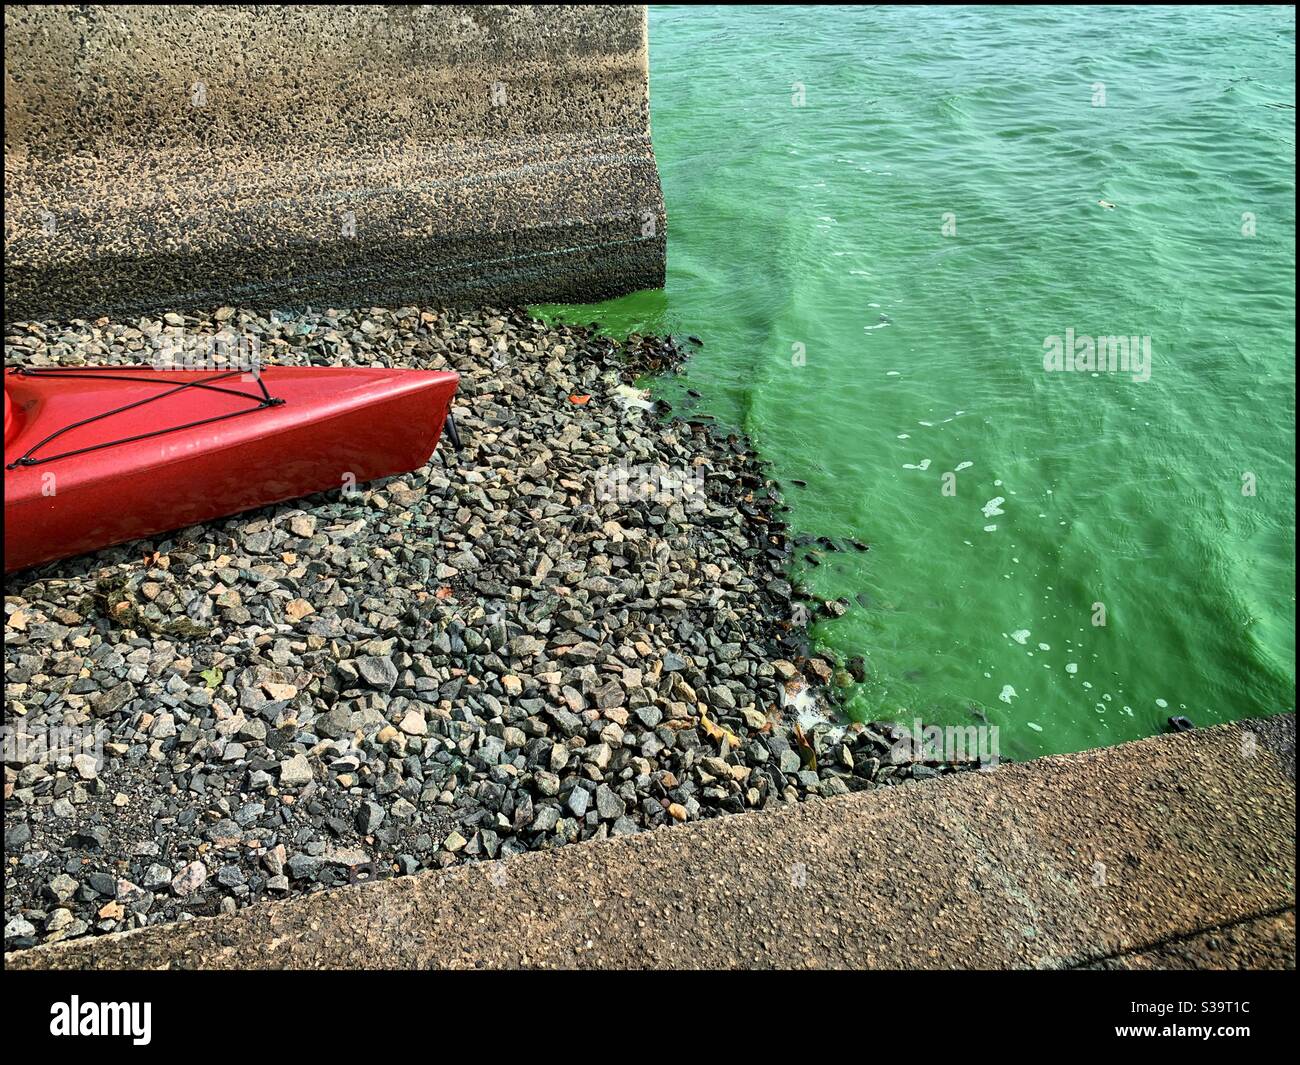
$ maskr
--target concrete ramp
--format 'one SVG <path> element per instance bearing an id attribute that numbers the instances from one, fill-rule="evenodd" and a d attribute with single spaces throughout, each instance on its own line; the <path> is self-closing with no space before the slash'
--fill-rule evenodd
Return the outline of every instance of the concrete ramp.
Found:
<path id="1" fill-rule="evenodd" d="M 113 314 L 234 304 L 275 307 L 588 301 L 662 285 L 665 259 L 665 209 L 649 135 L 647 28 L 645 7 L 361 5 L 234 6 L 36 5 L 5 8 L 6 298 L 9 319 Z"/>
<path id="2" fill-rule="evenodd" d="M 197 968 L 540 967 L 1221 968 L 1295 968 L 1295 717 L 1290 715 L 925 781 L 767 812 L 747 814 L 333 891 L 211 918 L 41 947 L 7 956 L 7 968 Z"/>

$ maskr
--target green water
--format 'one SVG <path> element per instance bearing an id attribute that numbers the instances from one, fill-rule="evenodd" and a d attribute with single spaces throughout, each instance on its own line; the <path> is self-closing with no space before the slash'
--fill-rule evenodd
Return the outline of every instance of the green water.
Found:
<path id="1" fill-rule="evenodd" d="M 1014 757 L 1105 745 L 1161 731 L 1172 713 L 1201 724 L 1294 709 L 1295 200 L 1294 15 L 1292 9 L 852 9 L 767 7 L 651 10 L 652 126 L 669 216 L 668 287 L 592 307 L 541 310 L 615 330 L 696 334 L 706 341 L 684 377 L 661 384 L 666 399 L 746 428 L 783 481 L 797 531 L 869 541 L 870 553 L 824 553 L 817 568 L 799 560 L 795 572 L 822 597 L 849 597 L 849 613 L 815 628 L 816 640 L 839 654 L 864 654 L 870 675 L 847 699 L 853 715 L 967 724 L 978 711 L 1001 728 L 1001 753 Z M 1044 371 L 1044 340 L 1074 333 L 1151 337 L 1150 375 Z"/>

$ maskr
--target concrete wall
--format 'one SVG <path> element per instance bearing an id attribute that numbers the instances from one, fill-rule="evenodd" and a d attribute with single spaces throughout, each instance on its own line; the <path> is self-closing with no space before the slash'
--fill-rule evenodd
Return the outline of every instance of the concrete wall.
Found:
<path id="1" fill-rule="evenodd" d="M 6 317 L 80 316 L 237 303 L 266 308 L 598 299 L 664 283 L 664 203 L 649 138 L 647 27 L 644 7 L 414 6 L 57 6 L 5 7 Z"/>

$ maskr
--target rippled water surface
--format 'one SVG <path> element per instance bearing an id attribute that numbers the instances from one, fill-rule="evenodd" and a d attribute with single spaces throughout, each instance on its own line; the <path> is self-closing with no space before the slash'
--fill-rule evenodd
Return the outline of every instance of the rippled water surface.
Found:
<path id="1" fill-rule="evenodd" d="M 869 553 L 799 552 L 796 573 L 820 595 L 850 599 L 848 614 L 814 630 L 822 646 L 867 658 L 869 677 L 847 697 L 854 716 L 999 724 L 1003 754 L 1015 757 L 1108 744 L 1160 731 L 1173 713 L 1199 724 L 1294 709 L 1295 202 L 1293 9 L 855 9 L 767 7 L 651 10 L 652 123 L 669 215 L 668 288 L 591 307 L 544 310 L 618 331 L 671 331 L 705 339 L 684 377 L 662 383 L 664 398 L 748 429 L 784 484 L 797 531 L 869 541 Z M 1073 335 L 1150 337 L 1150 375 L 1044 371 L 1045 340 Z"/>

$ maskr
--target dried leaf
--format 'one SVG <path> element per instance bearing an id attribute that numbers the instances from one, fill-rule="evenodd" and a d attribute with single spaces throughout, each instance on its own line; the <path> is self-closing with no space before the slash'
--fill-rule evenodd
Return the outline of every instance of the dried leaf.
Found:
<path id="1" fill-rule="evenodd" d="M 817 769 L 817 760 L 815 750 L 797 721 L 793 728 L 793 734 L 805 764 L 814 771 Z"/>
<path id="2" fill-rule="evenodd" d="M 740 745 L 739 738 L 727 728 L 712 721 L 701 707 L 700 712 L 700 722 L 707 735 L 716 742 L 724 751 L 728 745 L 737 749 Z"/>

